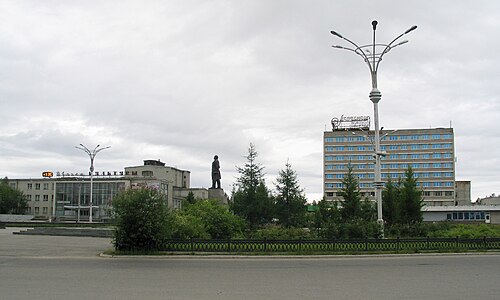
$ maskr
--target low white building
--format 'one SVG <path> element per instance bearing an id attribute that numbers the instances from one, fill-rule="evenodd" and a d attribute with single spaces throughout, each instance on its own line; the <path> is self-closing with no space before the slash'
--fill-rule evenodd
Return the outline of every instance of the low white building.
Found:
<path id="1" fill-rule="evenodd" d="M 450 221 L 467 223 L 478 222 L 496 224 L 500 224 L 500 205 L 464 205 L 462 206 L 425 206 L 422 208 L 424 221 L 429 222 Z"/>

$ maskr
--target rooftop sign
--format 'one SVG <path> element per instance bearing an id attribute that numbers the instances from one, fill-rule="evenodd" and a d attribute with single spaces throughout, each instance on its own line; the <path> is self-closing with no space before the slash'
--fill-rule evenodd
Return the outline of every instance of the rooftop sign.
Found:
<path id="1" fill-rule="evenodd" d="M 332 127 L 332 131 L 341 130 L 360 129 L 369 130 L 370 124 L 370 117 L 368 116 L 351 116 L 347 117 L 343 115 L 339 118 L 335 117 L 331 120 Z"/>

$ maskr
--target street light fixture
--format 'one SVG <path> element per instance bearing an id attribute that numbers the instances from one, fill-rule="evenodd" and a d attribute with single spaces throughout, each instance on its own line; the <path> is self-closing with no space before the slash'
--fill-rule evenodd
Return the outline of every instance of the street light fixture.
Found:
<path id="1" fill-rule="evenodd" d="M 394 48 L 409 42 L 406 40 L 396 43 L 395 42 L 405 35 L 416 29 L 416 25 L 411 27 L 387 44 L 376 43 L 376 28 L 378 23 L 375 19 L 373 22 L 372 20 L 373 38 L 372 43 L 370 44 L 359 46 L 352 41 L 346 38 L 336 31 L 331 31 L 331 34 L 346 41 L 353 46 L 353 48 L 336 45 L 332 46 L 333 47 L 339 49 L 351 51 L 360 56 L 361 56 L 369 68 L 372 82 L 372 89 L 369 95 L 369 98 L 374 107 L 375 137 L 374 136 L 376 162 L 375 163 L 374 185 L 377 204 L 377 220 L 382 230 L 382 236 L 383 234 L 382 199 L 382 191 L 383 183 L 381 180 L 381 156 L 383 155 L 380 149 L 380 141 L 378 109 L 378 103 L 381 99 L 382 95 L 377 86 L 377 73 L 379 65 L 384 55 Z"/>
<path id="2" fill-rule="evenodd" d="M 101 146 L 97 145 L 93 150 L 88 149 L 87 147 L 82 144 L 79 145 L 74 147 L 76 148 L 83 151 L 89 156 L 90 160 L 90 195 L 89 216 L 89 222 L 92 223 L 93 203 L 93 182 L 94 162 L 95 157 L 100 151 L 111 148 L 110 147 L 110 146 L 98 148 Z"/>

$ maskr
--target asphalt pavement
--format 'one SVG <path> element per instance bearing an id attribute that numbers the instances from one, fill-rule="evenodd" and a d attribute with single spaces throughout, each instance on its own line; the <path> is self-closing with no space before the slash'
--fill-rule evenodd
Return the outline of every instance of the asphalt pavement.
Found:
<path id="1" fill-rule="evenodd" d="M 297 257 L 245 257 L 241 256 L 227 257 L 168 256 L 160 257 L 103 257 L 98 254 L 111 247 L 111 239 L 91 238 L 12 235 L 12 227 L 0 231 L 0 299 L 497 299 L 500 294 L 500 255 L 495 253 L 456 255 L 399 255 L 365 256 Z"/>

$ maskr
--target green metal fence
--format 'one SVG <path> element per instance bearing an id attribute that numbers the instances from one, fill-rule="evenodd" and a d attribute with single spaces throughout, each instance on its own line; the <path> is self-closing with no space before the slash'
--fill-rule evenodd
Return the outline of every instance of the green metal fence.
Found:
<path id="1" fill-rule="evenodd" d="M 475 239 L 455 238 L 424 238 L 368 239 L 346 240 L 244 240 L 241 239 L 213 240 L 192 239 L 188 240 L 169 240 L 164 250 L 174 252 L 219 252 L 242 253 L 344 253 L 383 252 L 407 252 L 430 251 L 458 251 L 481 250 L 500 250 L 500 238 L 484 238 Z"/>

